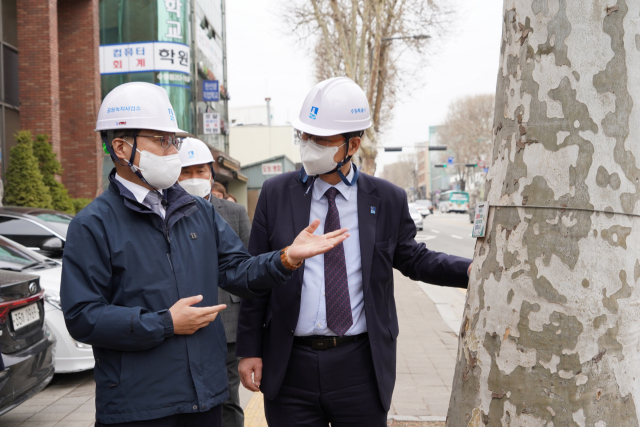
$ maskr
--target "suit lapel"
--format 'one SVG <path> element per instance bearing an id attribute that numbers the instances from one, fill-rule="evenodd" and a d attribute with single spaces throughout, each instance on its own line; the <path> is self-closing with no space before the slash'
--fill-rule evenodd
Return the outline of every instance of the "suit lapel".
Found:
<path id="1" fill-rule="evenodd" d="M 296 183 L 289 187 L 290 193 L 291 210 L 293 219 L 294 231 L 294 238 L 309 225 L 310 212 L 312 195 L 310 190 L 305 196 L 305 192 L 308 186 L 303 184 L 296 179 Z M 302 287 L 304 271 L 304 263 L 303 266 L 294 273 L 298 275 L 298 291 L 300 291 Z"/>
<path id="2" fill-rule="evenodd" d="M 293 222 L 296 236 L 309 225 L 310 209 L 312 196 L 311 191 L 305 196 L 306 187 L 297 181 L 295 184 L 289 187 L 290 191 L 291 210 L 293 218 Z"/>
<path id="3" fill-rule="evenodd" d="M 369 288 L 374 246 L 376 236 L 376 225 L 379 214 L 380 199 L 373 195 L 376 188 L 370 180 L 365 174 L 361 174 L 358 180 L 358 200 L 357 198 L 361 260 L 363 287 L 365 291 Z"/>

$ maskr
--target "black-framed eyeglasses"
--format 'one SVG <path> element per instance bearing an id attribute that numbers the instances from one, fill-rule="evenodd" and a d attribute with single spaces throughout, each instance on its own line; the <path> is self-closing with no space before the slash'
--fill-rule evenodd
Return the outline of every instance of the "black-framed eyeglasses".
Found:
<path id="1" fill-rule="evenodd" d="M 136 136 L 150 138 L 161 139 L 160 141 L 161 147 L 167 149 L 171 146 L 173 146 L 179 151 L 181 148 L 183 141 L 182 137 L 177 137 L 174 135 L 144 135 L 140 134 Z"/>

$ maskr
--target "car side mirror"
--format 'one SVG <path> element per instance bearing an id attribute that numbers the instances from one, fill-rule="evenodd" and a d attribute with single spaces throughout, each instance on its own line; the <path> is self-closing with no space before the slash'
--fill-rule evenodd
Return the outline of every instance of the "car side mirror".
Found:
<path id="1" fill-rule="evenodd" d="M 48 251 L 62 251 L 64 247 L 64 243 L 63 240 L 57 237 L 52 237 L 43 242 L 43 243 L 41 247 L 41 250 Z"/>

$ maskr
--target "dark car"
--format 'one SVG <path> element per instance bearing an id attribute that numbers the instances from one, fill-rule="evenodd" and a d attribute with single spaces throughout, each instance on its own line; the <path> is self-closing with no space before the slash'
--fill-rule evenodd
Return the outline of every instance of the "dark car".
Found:
<path id="1" fill-rule="evenodd" d="M 40 286 L 39 277 L 29 274 L 0 270 L 0 353 L 6 369 L 0 372 L 0 415 L 19 405 L 43 389 L 52 379 L 54 372 L 53 354 L 55 341 L 45 326 L 44 321 L 45 310 L 44 309 L 43 290 Z M 0 268 L 4 265 L 15 265 L 16 254 L 0 242 Z M 29 264 L 22 266 L 29 268 Z"/>
<path id="2" fill-rule="evenodd" d="M 54 258 L 61 258 L 66 240 L 68 226 L 73 216 L 59 211 L 45 209 L 25 207 L 0 207 L 0 235 L 12 240 L 22 245 L 39 252 L 46 256 Z"/>

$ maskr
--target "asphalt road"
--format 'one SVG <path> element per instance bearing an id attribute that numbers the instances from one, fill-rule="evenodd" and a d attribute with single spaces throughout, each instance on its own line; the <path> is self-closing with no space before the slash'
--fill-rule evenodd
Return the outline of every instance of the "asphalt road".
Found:
<path id="1" fill-rule="evenodd" d="M 453 213 L 443 214 L 436 212 L 423 219 L 423 230 L 418 232 L 416 238 L 417 242 L 424 242 L 428 249 L 469 258 L 473 258 L 476 239 L 471 237 L 472 225 L 469 221 L 469 215 Z"/>

